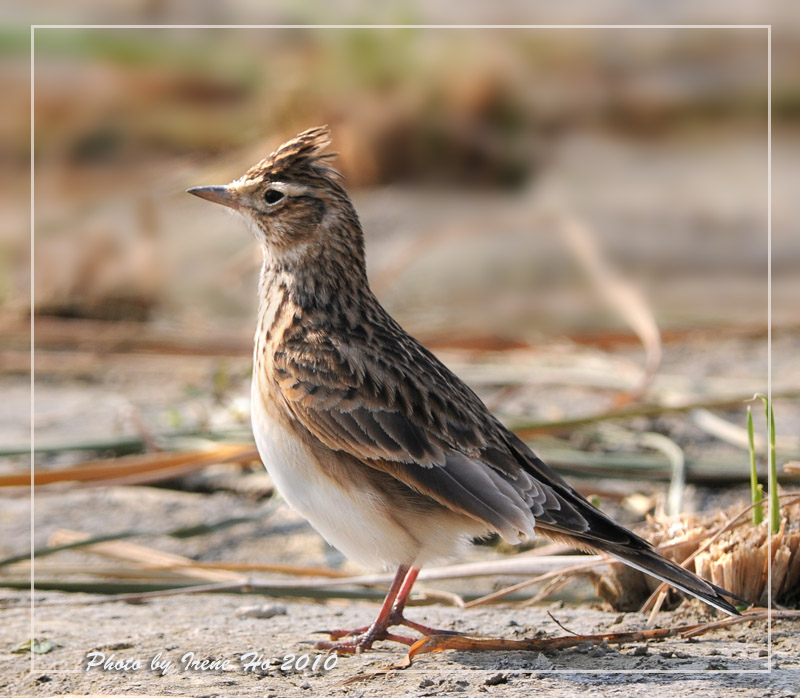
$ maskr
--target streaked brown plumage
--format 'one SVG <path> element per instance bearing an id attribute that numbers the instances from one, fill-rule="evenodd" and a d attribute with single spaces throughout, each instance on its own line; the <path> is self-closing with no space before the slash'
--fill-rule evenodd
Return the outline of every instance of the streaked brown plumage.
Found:
<path id="1" fill-rule="evenodd" d="M 249 222 L 265 252 L 259 287 L 259 317 L 256 331 L 252 391 L 253 428 L 260 453 L 280 492 L 327 540 L 360 563 L 398 566 L 398 574 L 376 622 L 350 639 L 322 645 L 345 651 L 360 651 L 381 638 L 411 641 L 387 632 L 389 626 L 402 623 L 426 632 L 431 630 L 402 618 L 403 606 L 421 565 L 454 553 L 472 537 L 495 531 L 511 543 L 535 531 L 584 549 L 602 551 L 673 585 L 728 613 L 737 613 L 720 589 L 659 556 L 647 542 L 616 523 L 584 499 L 491 414 L 474 392 L 394 321 L 371 292 L 366 275 L 363 235 L 358 217 L 337 173 L 328 164 L 329 131 L 314 127 L 287 142 L 229 186 L 192 188 L 189 192 L 237 210 Z"/>

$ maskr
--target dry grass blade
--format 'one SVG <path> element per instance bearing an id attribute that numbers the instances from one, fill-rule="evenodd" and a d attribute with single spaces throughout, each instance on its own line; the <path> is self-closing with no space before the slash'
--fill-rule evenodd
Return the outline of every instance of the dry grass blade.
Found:
<path id="1" fill-rule="evenodd" d="M 561 212 L 557 217 L 571 250 L 592 282 L 606 299 L 620 314 L 640 339 L 645 351 L 645 363 L 644 372 L 639 386 L 628 396 L 628 400 L 639 399 L 644 394 L 660 366 L 662 357 L 662 346 L 660 332 L 652 311 L 637 288 L 617 274 L 603 256 L 591 232 L 587 226 L 574 217 Z"/>
<path id="2" fill-rule="evenodd" d="M 448 365 L 461 377 L 471 385 L 504 386 L 506 397 L 522 384 L 538 383 L 574 385 L 618 392 L 628 391 L 635 388 L 640 379 L 641 369 L 631 360 L 621 357 L 576 351 L 564 352 L 563 348 L 548 349 L 542 348 L 511 351 L 507 350 L 498 356 L 497 352 L 476 361 L 476 350 L 454 351 L 452 347 L 448 347 Z M 498 400 L 493 409 L 502 409 L 503 403 Z"/>
<path id="3" fill-rule="evenodd" d="M 418 577 L 418 581 L 427 581 L 451 579 L 462 579 L 489 576 L 537 574 L 545 572 L 550 575 L 573 569 L 575 559 L 584 560 L 583 565 L 593 565 L 608 562 L 606 558 L 598 556 L 553 555 L 555 556 L 518 556 L 506 559 L 423 568 Z M 352 585 L 382 585 L 390 583 L 395 575 L 380 573 L 374 574 L 341 577 L 324 582 L 325 586 L 330 587 Z M 320 585 L 318 581 L 298 582 L 298 585 Z"/>
<path id="4" fill-rule="evenodd" d="M 547 583 L 532 597 L 527 601 L 524 602 L 520 605 L 527 606 L 532 606 L 545 600 L 555 594 L 571 582 L 571 578 L 567 575 L 560 575 Z"/>
<path id="5" fill-rule="evenodd" d="M 581 634 L 574 631 L 567 627 L 560 621 L 549 611 L 547 611 L 547 614 L 550 619 L 563 630 L 571 635 L 575 636 L 579 636 Z"/>
<path id="6" fill-rule="evenodd" d="M 606 421 L 636 417 L 646 417 L 670 414 L 678 414 L 700 408 L 718 408 L 739 407 L 752 396 L 726 397 L 701 400 L 690 400 L 677 404 L 660 404 L 630 405 L 598 414 L 551 421 L 519 421 L 513 425 L 513 431 L 521 438 L 525 439 L 544 433 L 560 433 L 572 430 L 576 427 Z M 800 390 L 792 389 L 773 393 L 773 400 L 779 398 L 793 398 L 800 397 Z"/>
<path id="7" fill-rule="evenodd" d="M 554 579 L 566 574 L 585 570 L 601 564 L 605 564 L 610 561 L 603 556 L 591 556 L 593 559 L 539 575 L 530 579 L 526 580 L 471 601 L 464 606 L 470 608 L 491 603 L 507 596 L 515 592 L 536 584 Z"/>
<path id="8" fill-rule="evenodd" d="M 151 484 L 167 481 L 182 477 L 210 465 L 232 461 L 228 458 L 214 458 L 194 460 L 190 462 L 171 467 L 165 467 L 138 473 L 122 476 L 89 481 L 71 487 L 96 487 L 127 486 Z M 240 462 L 248 462 L 252 459 L 250 453 Z M 234 457 L 232 462 L 239 462 L 240 458 Z M 70 489 L 69 485 L 64 489 Z"/>
<path id="9" fill-rule="evenodd" d="M 254 594 L 282 598 L 301 598 L 321 601 L 333 599 L 383 601 L 386 591 L 379 589 L 331 589 L 324 586 L 312 586 L 285 581 L 276 583 L 224 582 L 209 584 L 196 584 L 185 582 L 124 582 L 118 583 L 98 582 L 65 582 L 58 579 L 54 580 L 36 579 L 34 585 L 37 590 L 100 595 L 99 597 L 37 601 L 36 606 L 80 606 L 90 604 L 125 602 L 140 603 L 151 599 L 184 594 L 213 593 Z M 2 579 L 0 587 L 24 590 L 30 590 L 30 579 Z"/>
<path id="10" fill-rule="evenodd" d="M 383 591 L 341 589 L 342 587 L 386 585 L 391 581 L 392 575 L 380 574 L 342 577 L 325 570 L 324 578 L 304 580 L 268 579 L 245 579 L 211 585 L 191 585 L 159 583 L 155 589 L 144 584 L 128 586 L 118 590 L 110 584 L 97 585 L 91 582 L 58 582 L 36 579 L 36 588 L 69 591 L 80 591 L 115 595 L 90 602 L 137 601 L 164 595 L 223 591 L 238 592 L 245 591 L 275 596 L 320 598 L 364 598 L 380 600 L 383 596 Z M 517 575 L 543 569 L 553 570 L 547 578 L 560 574 L 562 569 L 571 569 L 570 563 L 576 556 L 554 556 L 545 558 L 526 557 L 482 563 L 471 563 L 423 570 L 420 579 L 450 579 L 507 574 Z M 159 561 L 167 562 L 158 551 L 151 551 L 137 546 L 133 551 L 110 548 L 112 556 L 122 555 L 127 559 L 151 560 L 154 553 Z M 466 606 L 460 596 L 432 591 L 427 595 L 458 606 Z M 0 585 L 15 588 L 24 588 L 25 584 L 12 579 L 1 579 Z M 158 570 L 186 569 L 188 565 L 182 564 L 159 566 Z M 204 564 L 189 561 L 191 570 L 205 570 Z M 88 600 L 58 602 L 58 605 L 89 603 Z M 598 556 L 588 564 L 606 562 Z M 279 566 L 281 572 L 294 571 L 285 566 Z"/>
<path id="11" fill-rule="evenodd" d="M 180 527 L 175 529 L 167 530 L 129 530 L 101 536 L 94 536 L 88 540 L 54 546 L 49 546 L 35 549 L 24 554 L 11 556 L 0 560 L 0 567 L 35 558 L 45 557 L 64 550 L 83 547 L 88 544 L 119 540 L 141 536 L 159 536 L 163 535 L 181 539 L 189 538 L 222 530 L 239 524 L 263 521 L 277 508 L 277 500 L 271 500 L 261 512 L 256 515 L 233 517 L 212 522 Z"/>
<path id="12" fill-rule="evenodd" d="M 642 444 L 658 450 L 665 454 L 671 463 L 671 472 L 670 483 L 667 500 L 667 515 L 674 516 L 679 514 L 683 500 L 686 481 L 686 464 L 683 449 L 669 437 L 655 432 L 649 432 L 640 434 L 639 438 Z"/>
<path id="13" fill-rule="evenodd" d="M 106 565 L 92 564 L 67 564 L 43 562 L 36 565 L 37 579 L 64 579 L 71 575 L 85 577 L 89 575 L 95 578 L 102 578 L 131 581 L 138 580 L 146 583 L 163 582 L 185 582 L 189 579 L 198 579 L 185 573 L 179 568 L 174 569 L 166 568 L 153 568 L 138 566 L 134 564 L 127 565 L 119 563 Z"/>
<path id="14" fill-rule="evenodd" d="M 440 590 L 423 590 L 415 593 L 410 601 L 411 605 L 419 605 L 434 604 L 438 602 L 444 603 L 459 608 L 465 608 L 465 603 L 461 595 L 452 592 Z"/>
<path id="15" fill-rule="evenodd" d="M 704 409 L 692 410 L 690 416 L 694 424 L 716 438 L 745 450 L 749 449 L 747 430 Z M 778 449 L 787 453 L 796 454 L 800 453 L 800 438 L 783 434 L 776 437 L 776 445 Z M 755 449 L 759 451 L 766 449 L 767 441 L 759 434 L 754 434 L 754 441 Z"/>
<path id="16" fill-rule="evenodd" d="M 148 575 L 166 578 L 183 578 L 188 577 L 205 578 L 199 574 L 186 574 L 190 571 L 218 570 L 224 572 L 268 572 L 298 576 L 337 578 L 348 576 L 348 573 L 328 568 L 282 564 L 222 562 L 201 562 L 190 560 L 189 563 L 183 562 L 170 563 L 165 561 L 157 566 L 107 568 L 84 565 L 80 566 L 55 565 L 51 567 L 44 563 L 36 563 L 37 573 L 45 572 L 62 576 L 69 574 L 91 574 L 103 576 L 148 578 Z M 226 578 L 232 579 L 236 578 L 247 579 L 240 575 Z M 29 563 L 27 559 L 19 562 Z M 430 595 L 439 592 L 429 592 Z M 207 579 L 214 579 L 208 575 Z"/>
<path id="17" fill-rule="evenodd" d="M 119 602 L 139 602 L 158 597 L 194 593 L 207 593 L 225 591 L 235 592 L 247 588 L 247 585 L 237 582 L 223 582 L 211 584 L 198 584 L 186 581 L 110 582 L 66 582 L 60 579 L 49 580 L 36 578 L 34 582 L 34 589 L 41 591 L 52 591 L 98 595 L 102 597 L 47 600 L 36 602 L 37 608 L 43 606 L 77 606 Z M 4 579 L 0 580 L 0 586 L 12 589 L 29 590 L 31 586 L 30 579 Z"/>
<path id="18" fill-rule="evenodd" d="M 82 548 L 86 552 L 137 564 L 141 570 L 150 570 L 154 571 L 165 570 L 178 571 L 181 576 L 192 579 L 199 579 L 211 582 L 220 582 L 227 581 L 244 583 L 248 578 L 233 571 L 198 568 L 191 558 L 161 551 L 141 545 L 123 541 L 111 541 L 89 544 Z M 71 544 L 89 540 L 91 535 L 81 532 L 60 529 L 53 533 L 48 543 L 54 545 Z"/>
<path id="19" fill-rule="evenodd" d="M 90 461 L 66 468 L 54 470 L 35 470 L 32 477 L 28 474 L 0 475 L 0 487 L 26 487 L 31 485 L 31 478 L 35 486 L 67 482 L 88 482 L 108 484 L 130 484 L 144 482 L 143 478 L 157 477 L 166 473 L 171 477 L 204 467 L 212 463 L 227 462 L 243 462 L 255 459 L 257 455 L 252 444 L 215 444 L 213 448 L 206 450 L 196 450 L 181 452 L 158 453 Z"/>
<path id="20" fill-rule="evenodd" d="M 593 477 L 620 479 L 646 479 L 669 480 L 675 474 L 677 459 L 663 449 L 659 452 L 653 452 L 650 446 L 645 450 L 647 438 L 643 439 L 638 435 L 629 444 L 641 446 L 643 450 L 619 449 L 589 451 L 562 447 L 542 438 L 536 440 L 534 447 L 540 457 L 563 474 L 587 474 Z M 704 457 L 690 457 L 685 459 L 685 477 L 687 482 L 710 483 L 715 487 L 723 483 L 740 483 L 749 481 L 749 471 L 744 463 L 727 455 L 712 455 Z M 598 492 L 599 496 L 620 499 L 626 498 L 618 494 Z M 790 474 L 785 478 L 787 482 L 795 479 L 797 474 Z M 589 490 L 584 486 L 579 488 L 584 497 Z"/>
<path id="21" fill-rule="evenodd" d="M 251 563 L 229 562 L 201 562 L 193 561 L 193 567 L 200 569 L 216 569 L 240 572 L 261 571 L 290 575 L 335 578 L 342 578 L 351 576 L 346 572 L 329 568 L 273 563 Z"/>

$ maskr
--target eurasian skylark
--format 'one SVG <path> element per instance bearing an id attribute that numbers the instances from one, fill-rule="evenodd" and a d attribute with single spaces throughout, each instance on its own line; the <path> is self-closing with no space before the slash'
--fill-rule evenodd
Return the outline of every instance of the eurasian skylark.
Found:
<path id="1" fill-rule="evenodd" d="M 428 634 L 431 629 L 403 618 L 404 607 L 420 568 L 431 561 L 453 555 L 472 538 L 495 531 L 511 544 L 538 531 L 582 549 L 604 552 L 727 613 L 737 614 L 725 591 L 661 557 L 648 542 L 618 524 L 588 502 L 490 413 L 478 396 L 394 320 L 371 292 L 366 273 L 363 233 L 354 206 L 324 151 L 330 142 L 327 128 L 311 128 L 289 141 L 229 185 L 190 188 L 192 194 L 240 212 L 263 247 L 252 386 L 252 425 L 260 456 L 283 498 L 335 547 L 361 564 L 397 567 L 397 573 L 376 620 L 369 627 L 331 633 L 332 641 L 318 645 L 346 652 L 362 651 L 380 638 L 412 643 L 412 639 L 387 632 L 400 623 Z"/>

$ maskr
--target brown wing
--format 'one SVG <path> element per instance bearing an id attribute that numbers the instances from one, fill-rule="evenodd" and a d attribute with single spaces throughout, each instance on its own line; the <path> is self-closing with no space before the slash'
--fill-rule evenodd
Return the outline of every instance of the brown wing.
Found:
<path id="1" fill-rule="evenodd" d="M 380 349 L 367 343 L 340 342 L 328 337 L 312 352 L 304 352 L 300 343 L 275 353 L 279 383 L 290 415 L 331 449 L 348 453 L 366 464 L 389 473 L 402 482 L 452 510 L 462 512 L 494 529 L 510 542 L 518 541 L 520 533 L 533 534 L 533 522 L 553 538 L 564 538 L 584 548 L 603 551 L 730 614 L 738 612 L 724 596 L 728 593 L 659 556 L 646 541 L 620 526 L 590 504 L 489 413 L 479 398 L 438 360 L 410 337 L 401 335 L 397 344 L 387 344 L 385 338 Z"/>
<path id="2" fill-rule="evenodd" d="M 427 350 L 405 334 L 397 336 L 373 336 L 366 342 L 355 336 L 341 338 L 316 334 L 312 352 L 305 341 L 288 342 L 274 354 L 275 372 L 289 415 L 330 449 L 348 453 L 366 464 L 384 471 L 445 506 L 483 522 L 510 541 L 518 541 L 520 532 L 532 535 L 534 521 L 551 530 L 572 534 L 589 534 L 592 523 L 584 516 L 583 504 L 616 529 L 603 532 L 622 543 L 618 527 L 590 505 L 490 414 L 479 398 Z"/>

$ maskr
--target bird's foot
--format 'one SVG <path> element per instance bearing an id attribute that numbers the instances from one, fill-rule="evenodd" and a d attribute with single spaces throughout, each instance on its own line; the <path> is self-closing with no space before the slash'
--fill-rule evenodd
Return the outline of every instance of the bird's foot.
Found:
<path id="1" fill-rule="evenodd" d="M 389 633 L 388 629 L 393 626 L 402 625 L 415 630 L 425 636 L 436 635 L 460 635 L 455 631 L 436 629 L 407 619 L 403 616 L 401 611 L 394 611 L 384 623 L 374 623 L 370 626 L 365 626 L 352 630 L 341 630 L 323 631 L 330 637 L 331 641 L 321 641 L 315 644 L 317 649 L 324 649 L 349 654 L 357 654 L 369 649 L 375 641 L 384 640 L 401 643 L 410 646 L 417 642 L 415 638 Z"/>
<path id="2" fill-rule="evenodd" d="M 336 652 L 342 654 L 359 654 L 364 651 L 371 649 L 374 642 L 378 640 L 386 640 L 400 643 L 410 646 L 416 641 L 414 638 L 388 633 L 388 625 L 383 627 L 377 626 L 371 626 L 350 631 L 338 630 L 328 632 L 332 641 L 321 641 L 316 643 L 316 649 L 322 649 Z"/>
<path id="3" fill-rule="evenodd" d="M 403 616 L 401 612 L 397 613 L 393 612 L 389 620 L 389 626 L 398 625 L 402 625 L 410 628 L 420 633 L 424 636 L 439 635 L 461 635 L 456 631 L 435 628 L 409 620 Z"/>

